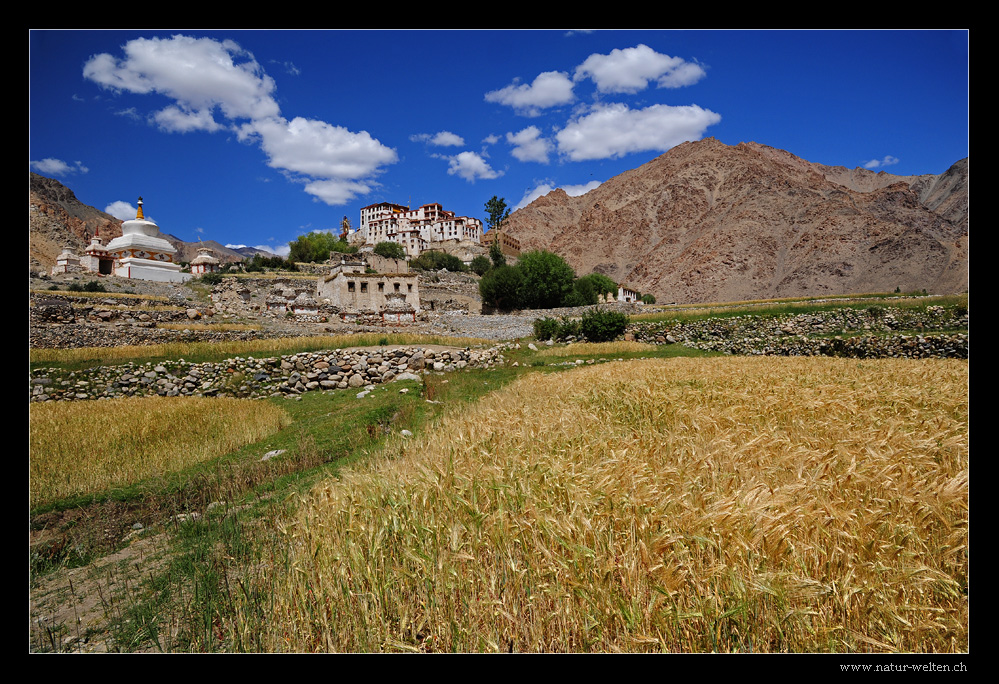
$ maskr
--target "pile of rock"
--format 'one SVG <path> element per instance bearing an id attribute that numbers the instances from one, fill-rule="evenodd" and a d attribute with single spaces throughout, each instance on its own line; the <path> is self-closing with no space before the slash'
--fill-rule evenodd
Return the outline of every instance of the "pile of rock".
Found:
<path id="1" fill-rule="evenodd" d="M 218 363 L 191 363 L 181 360 L 139 365 L 133 364 L 68 372 L 57 369 L 37 369 L 30 375 L 29 396 L 30 401 L 85 400 L 131 396 L 228 396 L 250 398 L 294 395 L 309 391 L 359 388 L 397 380 L 418 378 L 420 373 L 457 371 L 467 368 L 489 368 L 505 363 L 503 352 L 510 345 L 499 345 L 485 350 L 459 349 L 434 349 L 418 347 L 380 348 L 376 350 L 329 350 L 267 358 L 237 357 Z"/>

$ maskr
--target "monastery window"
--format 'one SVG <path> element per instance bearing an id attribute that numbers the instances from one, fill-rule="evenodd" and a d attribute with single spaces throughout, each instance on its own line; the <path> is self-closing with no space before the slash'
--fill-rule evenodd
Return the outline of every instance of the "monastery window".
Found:
<path id="1" fill-rule="evenodd" d="M 368 289 L 368 285 L 366 282 L 362 282 L 361 285 L 361 292 L 363 293 L 367 293 Z"/>
<path id="2" fill-rule="evenodd" d="M 396 282 L 395 284 L 394 282 L 394 288 L 395 292 L 400 292 L 401 288 L 401 287 L 400 283 Z"/>
<path id="3" fill-rule="evenodd" d="M 384 290 L 384 283 L 380 282 L 378 284 L 378 290 L 379 292 L 383 292 Z"/>
<path id="4" fill-rule="evenodd" d="M 355 292 L 355 283 L 352 281 L 348 281 L 347 286 L 348 284 L 348 292 L 352 292 L 351 293 Z"/>

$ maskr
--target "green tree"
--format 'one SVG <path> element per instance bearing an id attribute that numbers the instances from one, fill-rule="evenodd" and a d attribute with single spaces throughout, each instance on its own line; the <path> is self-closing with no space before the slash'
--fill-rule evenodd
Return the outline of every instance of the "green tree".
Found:
<path id="1" fill-rule="evenodd" d="M 506 260 L 498 240 L 492 243 L 490 247 L 489 254 L 491 260 L 494 267 L 506 265 Z"/>
<path id="2" fill-rule="evenodd" d="M 499 230 L 510 214 L 510 210 L 508 209 L 504 198 L 499 198 L 494 195 L 490 200 L 485 203 L 485 208 L 488 215 L 487 224 L 489 230 Z"/>
<path id="3" fill-rule="evenodd" d="M 520 303 L 523 308 L 554 308 L 562 306 L 572 289 L 575 278 L 574 270 L 559 256 L 545 250 L 533 250 L 523 254 L 518 261 L 517 269 L 521 271 L 522 279 L 520 298 Z"/>
<path id="4" fill-rule="evenodd" d="M 523 279 L 520 269 L 507 265 L 502 265 L 487 272 L 480 281 L 479 286 L 484 305 L 503 310 L 509 310 L 520 308 L 520 295 Z"/>
<path id="5" fill-rule="evenodd" d="M 429 250 L 423 252 L 416 258 L 410 261 L 410 267 L 422 270 L 435 270 L 446 269 L 451 272 L 462 272 L 468 269 L 461 260 L 456 256 L 435 250 Z"/>
<path id="6" fill-rule="evenodd" d="M 387 258 L 394 259 L 406 259 L 406 252 L 402 245 L 398 243 L 389 241 L 383 241 L 376 244 L 373 250 L 374 254 Z"/>
<path id="7" fill-rule="evenodd" d="M 582 277 L 578 280 L 584 280 L 589 281 L 593 288 L 595 295 L 604 294 L 604 295 L 611 294 L 616 296 L 618 291 L 618 287 L 616 283 L 608 277 L 596 272 L 594 272 Z"/>
<path id="8" fill-rule="evenodd" d="M 655 304 L 656 298 L 652 294 L 648 293 L 641 296 L 641 301 L 645 304 Z"/>
<path id="9" fill-rule="evenodd" d="M 490 268 L 492 264 L 488 258 L 482 255 L 476 255 L 471 262 L 469 267 L 471 271 L 482 277 Z"/>
<path id="10" fill-rule="evenodd" d="M 331 252 L 354 253 L 358 249 L 349 245 L 328 231 L 316 231 L 300 236 L 289 245 L 290 251 L 288 259 L 293 262 L 322 262 L 328 260 Z"/>

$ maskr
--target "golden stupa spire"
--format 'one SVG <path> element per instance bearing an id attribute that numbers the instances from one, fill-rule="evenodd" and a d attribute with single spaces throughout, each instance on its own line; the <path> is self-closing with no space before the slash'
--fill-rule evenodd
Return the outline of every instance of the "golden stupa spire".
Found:
<path id="1" fill-rule="evenodd" d="M 144 219 L 142 208 L 143 203 L 141 195 L 138 200 L 138 206 L 137 215 L 136 219 L 139 220 Z"/>

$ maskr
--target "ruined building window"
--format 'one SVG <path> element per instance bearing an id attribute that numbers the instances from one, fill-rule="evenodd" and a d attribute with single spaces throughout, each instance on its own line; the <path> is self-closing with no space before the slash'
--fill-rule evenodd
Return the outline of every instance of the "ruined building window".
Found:
<path id="1" fill-rule="evenodd" d="M 367 293 L 368 289 L 367 285 L 369 285 L 365 282 L 361 282 L 361 292 L 363 293 Z"/>
<path id="2" fill-rule="evenodd" d="M 413 287 L 411 283 L 409 284 L 407 284 L 408 291 L 411 292 L 412 292 Z"/>
<path id="3" fill-rule="evenodd" d="M 348 292 L 352 292 L 351 293 L 355 292 L 355 283 L 352 281 L 348 281 L 347 286 L 348 284 Z"/>
<path id="4" fill-rule="evenodd" d="M 395 283 L 394 284 L 394 289 L 396 292 L 400 292 L 401 286 L 399 285 L 401 284 L 397 282 Z"/>
<path id="5" fill-rule="evenodd" d="M 378 284 L 378 290 L 379 292 L 383 292 L 384 290 L 384 283 L 380 282 Z"/>

